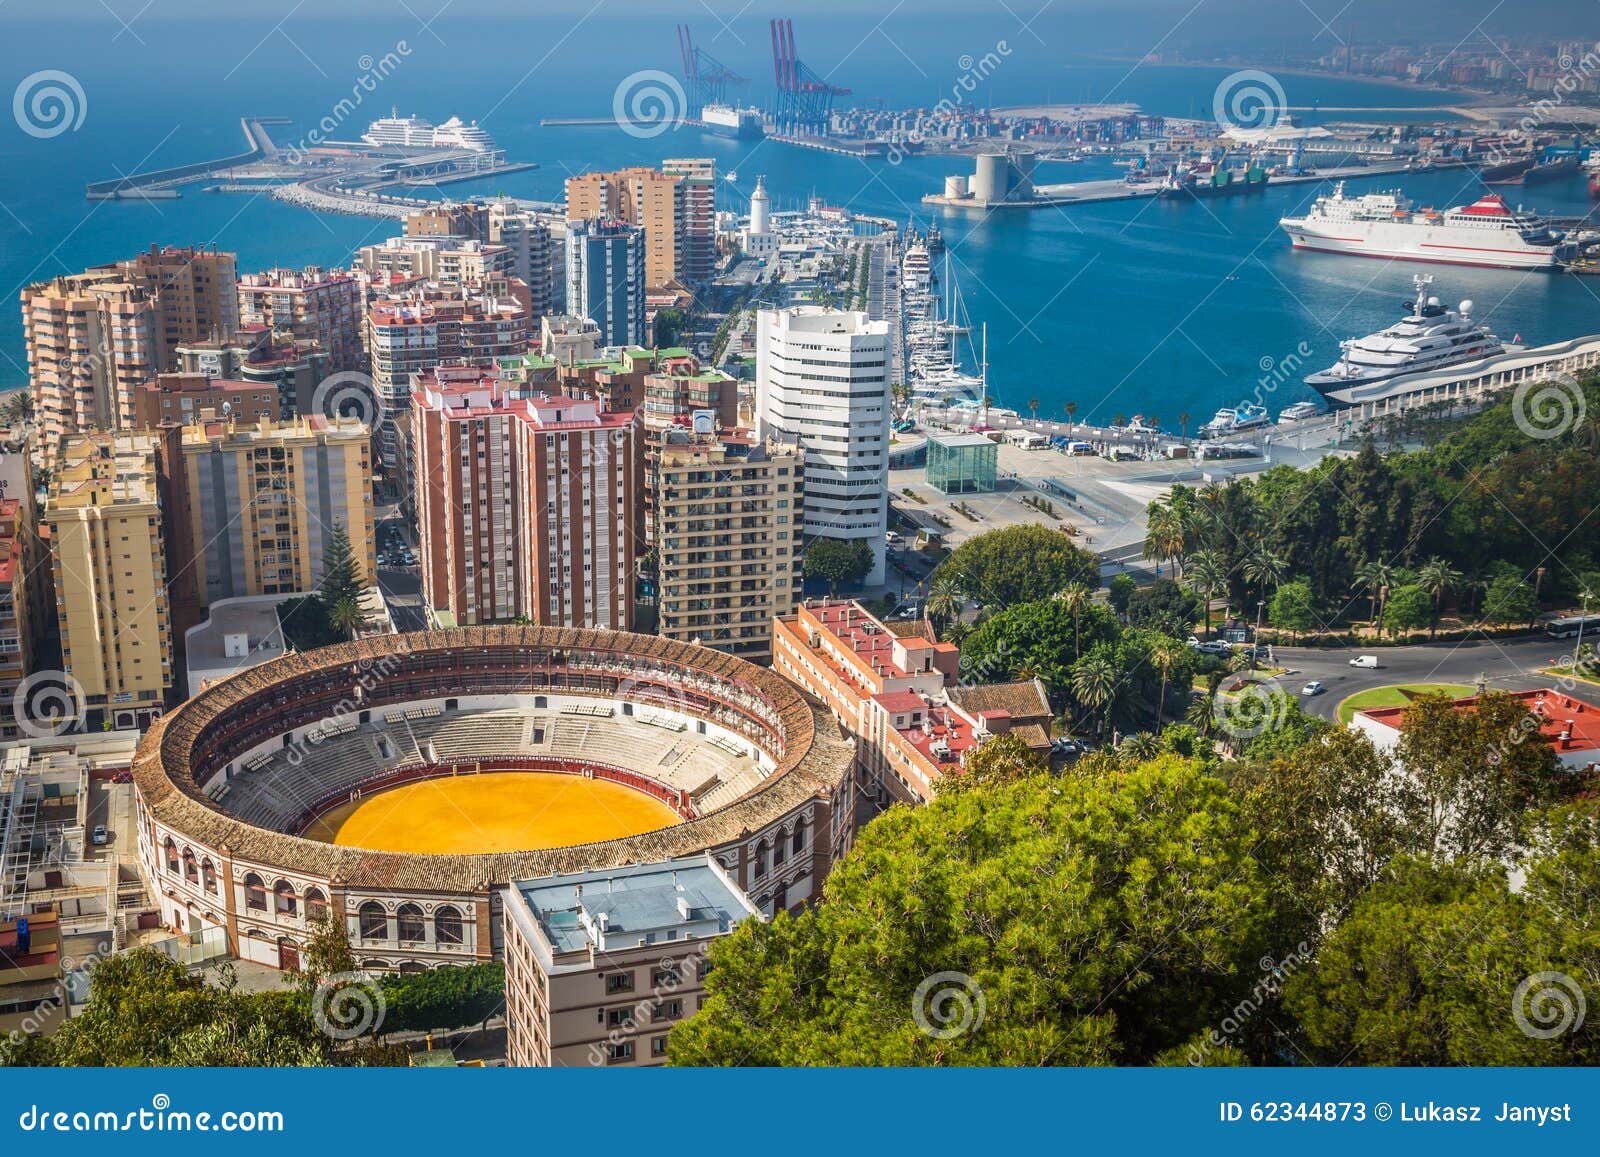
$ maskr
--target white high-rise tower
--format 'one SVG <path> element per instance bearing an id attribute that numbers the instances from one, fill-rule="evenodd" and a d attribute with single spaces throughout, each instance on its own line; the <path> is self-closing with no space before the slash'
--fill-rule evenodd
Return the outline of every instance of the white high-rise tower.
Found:
<path id="1" fill-rule="evenodd" d="M 756 413 L 761 437 L 801 446 L 805 452 L 804 530 L 807 537 L 865 540 L 872 549 L 874 562 L 865 583 L 876 586 L 884 581 L 888 493 L 888 456 L 891 403 L 888 364 L 888 324 L 863 312 L 841 312 L 808 305 L 758 314 Z"/>

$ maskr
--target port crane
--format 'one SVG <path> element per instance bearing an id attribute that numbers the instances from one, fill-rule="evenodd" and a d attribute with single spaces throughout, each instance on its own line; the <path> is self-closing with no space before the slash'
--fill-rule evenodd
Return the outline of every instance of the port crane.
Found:
<path id="1" fill-rule="evenodd" d="M 797 56 L 791 19 L 774 19 L 770 21 L 777 100 L 774 122 L 780 133 L 827 133 L 834 97 L 850 94 L 850 89 L 832 85 L 804 64 Z"/>
<path id="2" fill-rule="evenodd" d="M 749 80 L 721 63 L 704 50 L 693 43 L 689 27 L 685 24 L 676 26 L 684 77 L 689 101 L 689 116 L 699 118 L 706 104 L 727 103 L 728 87 L 748 84 Z"/>

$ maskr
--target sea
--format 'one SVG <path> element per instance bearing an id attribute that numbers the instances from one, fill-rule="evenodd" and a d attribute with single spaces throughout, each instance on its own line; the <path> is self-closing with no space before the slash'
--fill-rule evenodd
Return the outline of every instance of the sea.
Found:
<path id="1" fill-rule="evenodd" d="M 0 96 L 39 71 L 65 71 L 82 92 L 65 131 L 38 136 L 0 117 L 0 317 L 0 389 L 26 384 L 18 292 L 26 284 L 128 256 L 152 244 L 210 245 L 238 253 L 240 270 L 347 263 L 356 249 L 399 231 L 394 221 L 315 213 L 259 195 L 185 191 L 178 201 L 88 202 L 86 182 L 241 151 L 241 115 L 291 117 L 275 134 L 280 143 L 297 143 L 326 123 L 335 139 L 352 139 L 391 107 L 439 122 L 454 114 L 483 124 L 513 160 L 537 163 L 538 169 L 418 193 L 452 198 L 500 193 L 558 201 L 568 175 L 679 156 L 710 156 L 739 180 L 719 182 L 719 207 L 742 212 L 759 174 L 780 210 L 802 208 L 810 197 L 924 228 L 937 220 L 976 337 L 986 327 L 990 389 L 998 403 L 1055 417 L 1071 402 L 1081 422 L 1136 415 L 1192 430 L 1220 407 L 1259 397 L 1273 410 L 1315 395 L 1299 379 L 1337 360 L 1340 342 L 1396 321 L 1422 267 L 1293 252 L 1276 222 L 1327 190 L 1315 182 L 1205 203 L 1152 200 L 981 214 L 922 206 L 948 174 L 971 171 L 971 158 L 911 156 L 896 163 L 712 136 L 689 127 L 539 126 L 540 117 L 612 117 L 615 101 L 681 70 L 674 23 L 688 19 L 703 50 L 752 80 L 734 91 L 752 104 L 771 101 L 772 65 L 766 13 L 716 17 L 707 6 L 655 7 L 620 21 L 584 8 L 479 21 L 404 5 L 362 21 L 326 22 L 301 12 L 256 20 L 7 22 L 0 37 Z M 952 14 L 938 21 L 839 14 L 794 23 L 802 60 L 849 92 L 840 102 L 929 107 L 946 98 L 980 106 L 1122 100 L 1161 115 L 1210 117 L 1219 91 L 1250 82 L 1309 123 L 1344 120 L 1435 121 L 1456 97 L 1427 89 L 1260 67 L 1267 82 L 1221 67 L 1165 65 L 1083 55 L 1068 25 Z M 1435 267 L 1433 292 L 1451 305 L 1467 298 L 1502 337 L 1540 345 L 1600 331 L 1600 279 Z M 1418 203 L 1448 208 L 1483 192 L 1474 176 L 1460 171 L 1363 180 L 1352 188 L 1400 187 Z M 1591 211 L 1581 175 L 1509 194 L 1548 214 L 1580 216 Z M 1119 176 L 1107 160 L 1040 165 L 1039 181 L 1060 182 Z"/>

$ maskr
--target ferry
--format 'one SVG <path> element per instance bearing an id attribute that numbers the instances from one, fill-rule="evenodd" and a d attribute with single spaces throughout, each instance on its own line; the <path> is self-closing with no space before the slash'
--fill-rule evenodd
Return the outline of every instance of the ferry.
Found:
<path id="1" fill-rule="evenodd" d="M 1323 413 L 1323 407 L 1312 401 L 1302 401 L 1290 405 L 1280 412 L 1278 419 L 1280 423 L 1287 421 L 1298 421 L 1316 417 Z"/>
<path id="2" fill-rule="evenodd" d="M 1397 190 L 1348 197 L 1341 181 L 1331 194 L 1320 196 L 1304 216 L 1282 218 L 1279 225 L 1289 234 L 1296 249 L 1387 259 L 1527 270 L 1559 269 L 1562 238 L 1538 218 L 1508 207 L 1503 196 L 1489 194 L 1470 204 L 1443 211 L 1417 208 Z"/>
<path id="3" fill-rule="evenodd" d="M 1428 295 L 1433 279 L 1427 275 L 1414 278 L 1416 298 L 1403 304 L 1408 313 L 1400 321 L 1373 335 L 1341 342 L 1341 359 L 1330 368 L 1305 378 L 1306 383 L 1327 394 L 1328 390 L 1380 381 L 1401 375 L 1433 370 L 1506 352 L 1506 345 L 1485 326 L 1471 320 L 1472 302 L 1464 299 L 1455 312 L 1441 305 L 1439 297 Z"/>

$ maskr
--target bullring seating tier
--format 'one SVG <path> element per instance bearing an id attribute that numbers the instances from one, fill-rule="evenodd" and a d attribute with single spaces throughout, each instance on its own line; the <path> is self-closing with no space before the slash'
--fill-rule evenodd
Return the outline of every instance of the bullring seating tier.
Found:
<path id="1" fill-rule="evenodd" d="M 499 756 L 549 756 L 574 760 L 587 760 L 635 771 L 688 793 L 697 813 L 702 815 L 739 798 L 758 784 L 765 774 L 755 759 L 735 752 L 737 745 L 670 726 L 675 717 L 657 713 L 644 720 L 619 714 L 505 710 L 412 714 L 414 710 L 389 712 L 397 721 L 388 723 L 385 717 L 330 736 L 313 745 L 299 745 L 247 761 L 215 799 L 225 812 L 256 826 L 285 832 L 310 805 L 343 793 L 384 768 L 423 762 L 429 743 L 438 762 L 467 762 Z M 386 760 L 379 749 L 378 737 L 385 737 L 394 754 Z M 532 743 L 535 730 L 542 730 L 544 743 Z"/>

